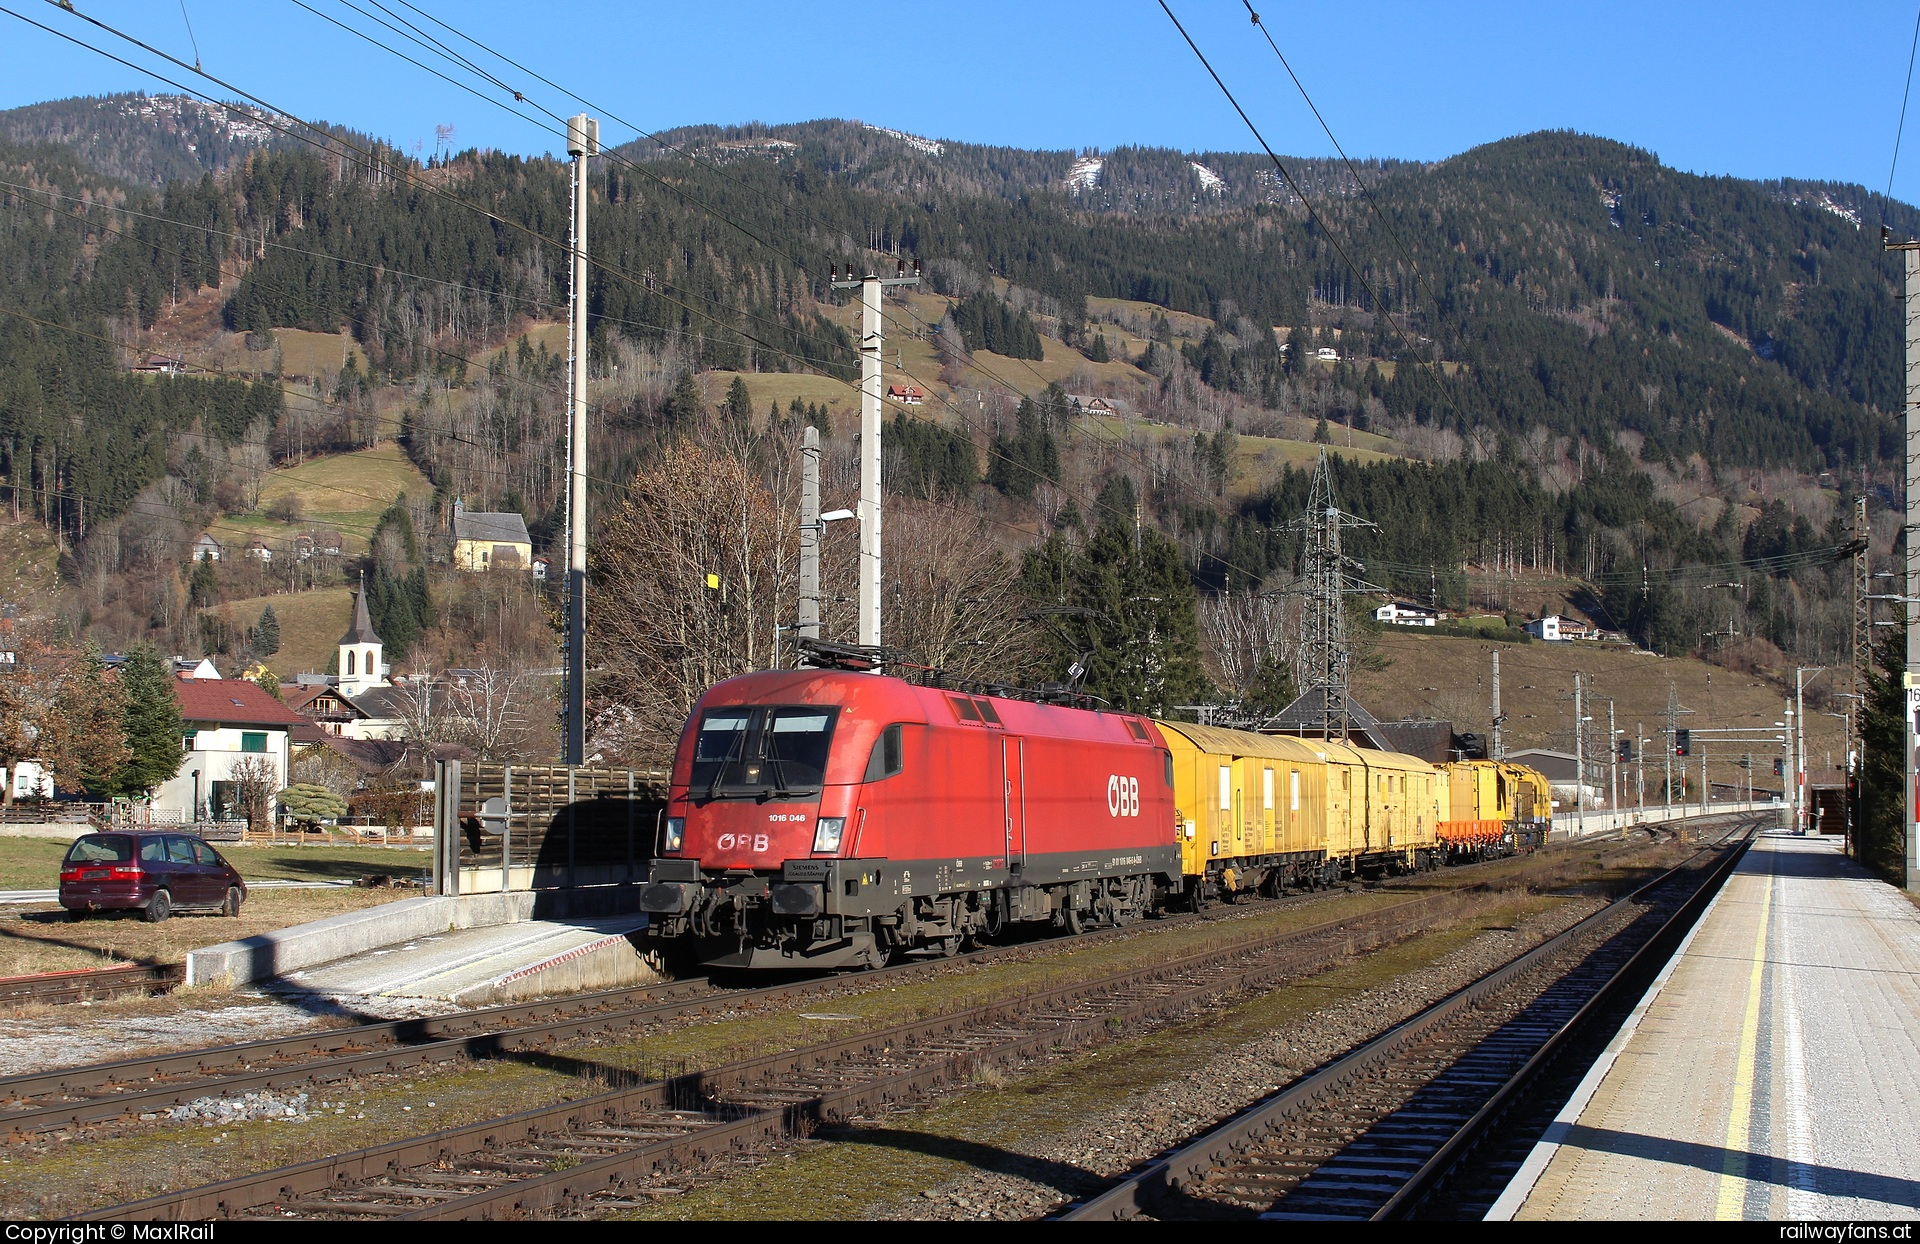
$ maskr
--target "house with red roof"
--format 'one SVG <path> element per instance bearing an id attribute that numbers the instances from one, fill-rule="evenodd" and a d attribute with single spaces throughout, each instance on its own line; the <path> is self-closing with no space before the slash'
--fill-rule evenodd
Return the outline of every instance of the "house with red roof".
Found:
<path id="1" fill-rule="evenodd" d="M 234 769 L 245 762 L 263 762 L 272 768 L 275 792 L 289 784 L 291 731 L 308 723 L 261 687 L 247 680 L 199 677 L 174 679 L 173 689 L 182 717 L 182 763 L 172 778 L 155 790 L 153 809 L 157 818 L 182 820 L 225 819 L 238 815 L 232 790 Z"/>

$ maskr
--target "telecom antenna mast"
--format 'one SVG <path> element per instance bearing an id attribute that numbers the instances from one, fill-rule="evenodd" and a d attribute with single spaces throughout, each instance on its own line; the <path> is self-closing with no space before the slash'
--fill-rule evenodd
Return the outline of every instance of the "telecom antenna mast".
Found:
<path id="1" fill-rule="evenodd" d="M 1382 590 L 1356 577 L 1365 567 L 1342 552 L 1342 530 L 1376 529 L 1377 525 L 1340 511 L 1334 499 L 1328 455 L 1323 448 L 1316 467 L 1307 513 L 1290 526 L 1304 535 L 1301 569 L 1302 591 L 1305 598 L 1301 639 L 1295 654 L 1295 677 L 1304 694 L 1321 692 L 1321 736 L 1345 741 L 1349 734 L 1348 696 L 1351 655 L 1346 629 L 1346 595 Z"/>
<path id="2" fill-rule="evenodd" d="M 586 479 L 587 387 L 587 158 L 599 153 L 597 120 L 580 113 L 567 122 L 567 149 L 573 161 L 572 198 L 571 273 L 569 308 L 569 382 L 570 430 L 568 440 L 569 499 L 567 509 L 567 643 L 565 677 L 563 763 L 577 765 L 585 761 L 585 664 L 587 532 Z"/>
<path id="3" fill-rule="evenodd" d="M 881 646 L 881 469 L 882 355 L 881 304 L 884 287 L 919 285 L 921 275 L 917 260 L 910 271 L 906 260 L 897 260 L 895 276 L 880 278 L 869 265 L 857 278 L 850 263 L 843 278 L 830 268 L 830 284 L 833 289 L 860 289 L 862 315 L 860 346 L 862 371 L 861 384 L 860 487 L 858 510 L 860 538 L 858 605 L 858 644 L 868 647 Z"/>

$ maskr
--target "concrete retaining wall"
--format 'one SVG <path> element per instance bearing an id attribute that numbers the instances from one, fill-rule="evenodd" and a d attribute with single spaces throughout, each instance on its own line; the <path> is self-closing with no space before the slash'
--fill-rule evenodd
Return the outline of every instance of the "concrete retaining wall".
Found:
<path id="1" fill-rule="evenodd" d="M 637 944 L 637 934 L 614 934 L 453 994 L 452 1000 L 466 1006 L 496 1005 L 561 994 L 659 983 L 666 979 L 657 956 L 642 953 Z"/>
<path id="2" fill-rule="evenodd" d="M 40 823 L 0 824 L 0 837 L 14 837 L 52 839 L 69 843 L 93 829 L 88 823 Z"/>
<path id="3" fill-rule="evenodd" d="M 237 985 L 311 967 L 387 945 L 450 930 L 527 921 L 532 916 L 535 894 L 524 891 L 457 896 L 431 896 L 402 900 L 196 950 L 187 955 L 186 983 L 190 985 L 220 982 Z"/>

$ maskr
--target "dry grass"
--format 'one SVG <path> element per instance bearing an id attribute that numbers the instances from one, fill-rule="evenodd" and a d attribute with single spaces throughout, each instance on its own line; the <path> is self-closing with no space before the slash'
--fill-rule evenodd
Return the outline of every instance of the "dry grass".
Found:
<path id="1" fill-rule="evenodd" d="M 268 666 L 290 682 L 296 673 L 324 671 L 336 656 L 339 639 L 352 621 L 352 588 L 342 587 L 235 600 L 222 607 L 236 626 L 254 627 L 267 606 L 272 605 L 281 631 L 280 650 L 265 660 Z"/>
<path id="2" fill-rule="evenodd" d="M 21 523 L 10 522 L 11 510 L 0 511 L 0 601 L 15 604 L 25 616 L 48 610 L 57 602 L 59 592 L 58 550 L 48 531 L 23 513 Z"/>
<path id="3" fill-rule="evenodd" d="M 1692 715 L 1681 720 L 1689 728 L 1746 727 L 1764 734 L 1777 719 L 1792 688 L 1688 658 L 1668 659 L 1590 643 L 1497 645 L 1481 640 L 1426 636 L 1390 628 L 1377 639 L 1380 652 L 1393 663 L 1383 671 L 1359 671 L 1354 677 L 1355 694 L 1370 711 L 1385 719 L 1413 716 L 1452 718 L 1458 729 L 1486 732 L 1491 727 L 1490 650 L 1501 648 L 1504 738 L 1508 749 L 1540 747 L 1572 751 L 1573 673 L 1582 671 L 1588 697 L 1614 697 L 1614 723 L 1628 732 L 1641 725 L 1650 736 L 1663 726 L 1670 683 Z M 1823 780 L 1828 751 L 1840 754 L 1842 722 L 1808 711 L 1808 757 L 1814 780 Z M 1745 782 L 1731 745 L 1719 749 L 1696 734 L 1693 771 L 1704 746 L 1714 782 Z M 1767 761 L 1779 748 L 1754 745 L 1756 787 L 1776 782 Z M 1592 738 L 1603 741 L 1608 724 L 1605 698 L 1588 698 L 1587 709 L 1595 718 Z M 1647 765 L 1649 788 L 1655 785 L 1653 762 L 1662 759 L 1656 744 Z"/>
<path id="4" fill-rule="evenodd" d="M 429 853 L 419 850 L 367 846 L 327 840 L 309 846 L 220 844 L 216 848 L 247 880 L 278 879 L 301 881 L 355 880 L 376 872 L 411 875 L 429 864 Z M 56 839 L 0 836 L 0 889 L 50 889 L 57 886 L 59 863 L 72 839 L 86 830 L 78 826 L 70 838 Z"/>
<path id="5" fill-rule="evenodd" d="M 349 357 L 354 359 L 358 368 L 364 370 L 368 364 L 364 352 L 345 332 L 331 334 L 280 327 L 272 332 L 279 353 L 282 375 L 314 379 L 337 373 Z"/>
<path id="6" fill-rule="evenodd" d="M 326 888 L 322 889 L 258 889 L 251 891 L 239 918 L 231 919 L 215 915 L 181 914 L 159 924 L 146 924 L 135 914 L 103 914 L 75 923 L 58 907 L 0 908 L 0 976 L 114 966 L 129 963 L 160 964 L 181 962 L 191 950 L 418 895 L 417 889 Z"/>
<path id="7" fill-rule="evenodd" d="M 431 484 L 397 444 L 385 444 L 375 448 L 314 458 L 295 466 L 272 472 L 261 489 L 261 509 L 265 509 L 284 496 L 297 496 L 302 508 L 301 527 L 334 526 L 346 537 L 350 549 L 362 547 L 380 513 L 401 493 L 414 497 L 431 491 Z"/>
<path id="8" fill-rule="evenodd" d="M 341 1153 L 420 1133 L 429 1128 L 450 1128 L 585 1095 L 584 1083 L 574 1076 L 504 1059 L 476 1064 L 456 1071 L 363 1080 L 308 1088 L 312 1109 L 319 1101 L 340 1102 L 340 1107 L 299 1122 L 261 1121 L 216 1126 L 140 1125 L 134 1133 L 85 1144 L 49 1143 L 15 1146 L 0 1161 L 0 1214 L 10 1219 L 67 1217 L 82 1211 L 302 1161 L 321 1154 Z"/>

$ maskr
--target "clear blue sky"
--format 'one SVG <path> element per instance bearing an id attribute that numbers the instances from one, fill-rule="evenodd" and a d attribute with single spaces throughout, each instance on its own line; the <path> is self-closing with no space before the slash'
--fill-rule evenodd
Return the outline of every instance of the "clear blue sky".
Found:
<path id="1" fill-rule="evenodd" d="M 1647 146 L 1676 168 L 1751 177 L 1798 176 L 1886 186 L 1917 1 L 1810 4 L 1618 0 L 1605 4 L 1350 0 L 1334 5 L 1256 5 L 1350 154 L 1435 159 L 1509 135 L 1558 126 Z M 702 2 L 673 4 L 418 0 L 425 9 L 648 130 L 688 123 L 852 117 L 936 137 L 1049 149 L 1146 143 L 1195 150 L 1251 150 L 1255 144 L 1153 0 L 939 4 Z M 300 116 L 337 122 L 430 151 L 436 124 L 454 125 L 458 143 L 537 153 L 558 146 L 552 136 L 355 39 L 287 0 L 185 0 L 185 21 L 178 0 L 76 0 L 78 7 L 192 61 L 188 19 L 206 68 Z M 1281 154 L 1330 154 L 1329 146 L 1239 4 L 1224 0 L 1171 0 L 1173 7 Z M 167 87 L 0 14 L 0 108 L 78 94 Z M 0 0 L 7 7 L 103 46 L 114 41 L 41 0 Z M 1906 138 L 1895 197 L 1920 202 L 1920 119 Z M 500 75 L 558 113 L 578 108 L 516 72 Z M 320 12 L 370 27 L 340 0 L 305 0 Z M 622 142 L 632 133 L 608 120 L 602 136 Z"/>

